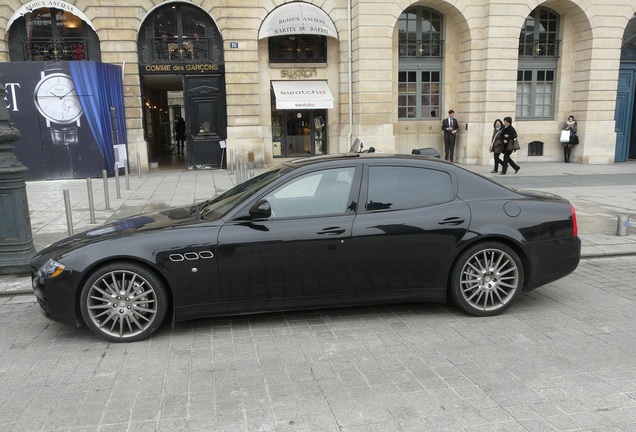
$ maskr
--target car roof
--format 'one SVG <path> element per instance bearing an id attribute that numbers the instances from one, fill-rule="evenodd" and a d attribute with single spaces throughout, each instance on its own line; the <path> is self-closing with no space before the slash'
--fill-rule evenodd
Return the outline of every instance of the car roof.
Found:
<path id="1" fill-rule="evenodd" d="M 433 161 L 436 163 L 450 164 L 450 163 L 435 157 L 407 154 L 371 153 L 341 153 L 339 154 L 334 154 L 315 156 L 296 159 L 284 163 L 285 165 L 296 166 L 305 166 L 319 163 L 327 161 L 346 160 L 356 159 L 361 160 L 365 159 L 382 160 L 424 160 Z"/>

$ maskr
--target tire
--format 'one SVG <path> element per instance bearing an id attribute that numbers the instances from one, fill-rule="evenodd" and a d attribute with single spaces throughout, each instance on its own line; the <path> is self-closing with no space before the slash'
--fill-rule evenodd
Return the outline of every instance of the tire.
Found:
<path id="1" fill-rule="evenodd" d="M 511 306 L 522 291 L 524 280 L 524 270 L 521 261 L 516 253 L 509 246 L 496 242 L 484 242 L 471 247 L 460 255 L 451 272 L 450 289 L 452 297 L 456 305 L 466 312 L 476 316 L 493 316 L 503 312 Z"/>
<path id="2" fill-rule="evenodd" d="M 156 274 L 145 267 L 136 263 L 116 262 L 99 268 L 91 274 L 82 289 L 80 299 L 80 307 L 83 319 L 89 329 L 98 336 L 111 342 L 132 342 L 142 340 L 153 334 L 162 323 L 166 315 L 168 304 L 167 292 L 164 283 Z"/>

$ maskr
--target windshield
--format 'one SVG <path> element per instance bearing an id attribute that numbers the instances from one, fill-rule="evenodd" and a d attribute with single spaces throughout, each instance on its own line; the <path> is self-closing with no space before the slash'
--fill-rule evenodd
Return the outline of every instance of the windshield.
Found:
<path id="1" fill-rule="evenodd" d="M 279 166 L 237 185 L 224 193 L 214 198 L 195 205 L 191 209 L 191 213 L 197 212 L 200 218 L 210 218 L 213 216 L 220 217 L 232 208 L 239 202 L 279 178 L 289 167 L 285 166 Z"/>

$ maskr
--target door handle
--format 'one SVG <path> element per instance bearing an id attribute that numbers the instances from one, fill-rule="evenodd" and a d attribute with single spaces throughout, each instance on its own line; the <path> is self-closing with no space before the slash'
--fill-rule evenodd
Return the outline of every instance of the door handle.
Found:
<path id="1" fill-rule="evenodd" d="M 439 223 L 437 224 L 444 225 L 459 225 L 463 223 L 464 223 L 464 219 L 459 217 L 449 217 L 451 218 L 447 218 L 437 222 Z"/>
<path id="2" fill-rule="evenodd" d="M 317 232 L 317 234 L 322 235 L 339 235 L 344 233 L 345 229 L 344 228 L 336 227 L 329 227 Z"/>

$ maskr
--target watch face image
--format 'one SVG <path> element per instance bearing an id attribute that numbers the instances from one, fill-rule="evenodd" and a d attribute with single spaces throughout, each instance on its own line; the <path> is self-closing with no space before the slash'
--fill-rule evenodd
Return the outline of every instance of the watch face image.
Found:
<path id="1" fill-rule="evenodd" d="M 37 109 L 43 116 L 51 121 L 62 124 L 67 124 L 75 122 L 83 113 L 74 85 L 69 75 L 61 73 L 53 73 L 43 78 L 36 87 L 34 93 L 34 97 Z"/>

